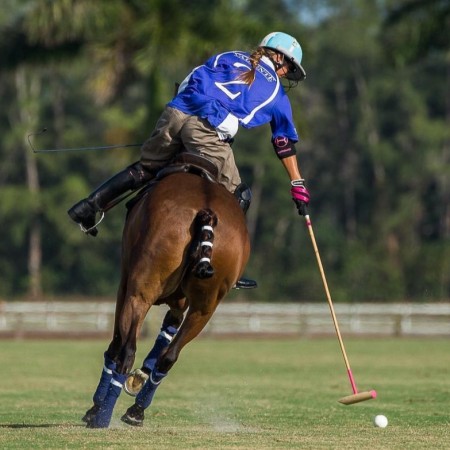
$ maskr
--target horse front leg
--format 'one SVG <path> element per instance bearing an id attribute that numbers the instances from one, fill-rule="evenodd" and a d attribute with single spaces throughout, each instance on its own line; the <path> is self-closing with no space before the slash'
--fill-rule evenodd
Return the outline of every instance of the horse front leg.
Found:
<path id="1" fill-rule="evenodd" d="M 151 404 L 157 389 L 163 379 L 168 373 L 175 363 L 183 347 L 196 337 L 203 329 L 208 322 L 215 310 L 218 302 L 214 302 L 214 306 L 201 309 L 195 307 L 190 307 L 188 311 L 185 319 L 175 337 L 165 350 L 161 354 L 149 375 L 148 379 L 137 396 L 135 402 L 120 419 L 128 424 L 135 426 L 142 426 L 144 419 L 144 412 Z"/>
<path id="2" fill-rule="evenodd" d="M 118 333 L 114 335 L 114 339 L 105 355 L 108 357 L 115 355 L 113 362 L 117 365 L 111 369 L 110 380 L 103 399 L 97 408 L 95 415 L 86 425 L 90 428 L 107 428 L 110 423 L 115 405 L 125 383 L 128 373 L 132 367 L 135 357 L 137 337 L 142 325 L 144 319 L 150 306 L 142 301 L 142 296 L 131 296 L 123 307 L 118 322 Z"/>

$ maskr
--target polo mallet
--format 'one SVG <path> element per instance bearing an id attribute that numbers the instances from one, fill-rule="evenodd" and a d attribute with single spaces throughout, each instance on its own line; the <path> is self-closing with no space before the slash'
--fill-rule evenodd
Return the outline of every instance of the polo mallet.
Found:
<path id="1" fill-rule="evenodd" d="M 332 318 L 340 346 L 347 370 L 353 393 L 352 395 L 346 396 L 338 400 L 341 404 L 348 405 L 376 398 L 378 393 L 374 390 L 363 392 L 358 392 L 354 378 L 351 369 L 339 328 L 331 297 L 324 271 L 317 245 L 314 234 L 310 218 L 306 212 L 306 208 L 304 208 L 306 224 L 309 232 L 319 268 L 326 294 L 332 317 Z"/>

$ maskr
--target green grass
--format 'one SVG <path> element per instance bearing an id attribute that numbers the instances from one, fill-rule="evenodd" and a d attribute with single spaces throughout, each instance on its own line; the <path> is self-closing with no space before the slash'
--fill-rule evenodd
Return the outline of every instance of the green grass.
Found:
<path id="1" fill-rule="evenodd" d="M 297 340 L 226 340 L 198 339 L 184 349 L 178 362 L 161 385 L 152 406 L 147 412 L 144 427 L 137 430 L 120 422 L 119 417 L 133 401 L 124 393 L 119 399 L 110 428 L 106 430 L 87 430 L 79 420 L 88 407 L 102 367 L 102 355 L 107 343 L 98 341 L 0 341 L 1 380 L 0 391 L 0 449 L 173 449 L 286 449 L 450 449 L 450 348 L 448 339 L 346 339 L 346 346 L 359 390 L 376 389 L 379 395 L 378 399 L 349 406 L 340 405 L 336 400 L 351 393 L 337 339 Z M 387 429 L 377 429 L 372 424 L 372 417 L 382 413 L 390 419 Z M 140 342 L 138 357 L 139 363 L 150 345 L 150 339 Z"/>

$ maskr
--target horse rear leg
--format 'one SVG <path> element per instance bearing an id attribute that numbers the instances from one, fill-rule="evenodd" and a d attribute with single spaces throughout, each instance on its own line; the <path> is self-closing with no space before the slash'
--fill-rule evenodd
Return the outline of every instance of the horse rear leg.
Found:
<path id="1" fill-rule="evenodd" d="M 124 388 L 126 393 L 132 396 L 136 396 L 140 391 L 145 383 L 148 379 L 150 374 L 154 369 L 156 362 L 160 356 L 167 348 L 178 331 L 183 319 L 184 310 L 184 306 L 179 309 L 171 309 L 167 312 L 162 324 L 160 331 L 151 350 L 145 358 L 140 369 L 136 369 L 128 375 Z M 179 305 L 184 305 L 184 300 L 183 298 Z"/>
<path id="2" fill-rule="evenodd" d="M 99 383 L 95 392 L 93 396 L 93 406 L 88 410 L 86 412 L 82 419 L 83 422 L 90 424 L 94 419 L 100 408 L 100 406 L 103 402 L 107 394 L 109 387 L 113 374 L 113 372 L 116 368 L 116 363 L 108 357 L 107 352 L 104 352 L 104 365 L 101 374 Z"/>
<path id="3" fill-rule="evenodd" d="M 115 404 L 121 392 L 129 371 L 133 365 L 135 356 L 137 336 L 141 328 L 144 319 L 151 305 L 143 301 L 143 295 L 135 295 L 128 297 L 123 306 L 117 323 L 118 333 L 114 337 L 107 354 L 115 353 L 117 366 L 112 370 L 112 374 L 106 394 L 99 406 L 94 417 L 88 422 L 87 426 L 91 428 L 107 428 L 110 423 Z M 117 348 L 117 336 L 120 336 L 120 349 Z"/>
<path id="4" fill-rule="evenodd" d="M 93 396 L 93 406 L 89 409 L 86 412 L 81 420 L 89 425 L 94 419 L 99 410 L 100 406 L 103 402 L 107 394 L 112 377 L 117 365 L 115 360 L 119 352 L 121 343 L 119 327 L 119 319 L 121 315 L 126 293 L 126 277 L 123 273 L 118 291 L 116 305 L 113 338 L 104 354 L 104 362 L 99 382 Z"/>
<path id="5" fill-rule="evenodd" d="M 144 412 L 151 404 L 157 388 L 170 369 L 173 367 L 183 347 L 196 337 L 203 329 L 210 319 L 219 303 L 217 299 L 213 304 L 203 308 L 199 308 L 195 306 L 190 306 L 185 319 L 175 337 L 169 345 L 166 351 L 161 354 L 157 361 L 146 382 L 136 398 L 135 404 L 128 408 L 127 412 L 122 416 L 121 420 L 128 424 L 135 426 L 142 426 L 144 419 Z"/>

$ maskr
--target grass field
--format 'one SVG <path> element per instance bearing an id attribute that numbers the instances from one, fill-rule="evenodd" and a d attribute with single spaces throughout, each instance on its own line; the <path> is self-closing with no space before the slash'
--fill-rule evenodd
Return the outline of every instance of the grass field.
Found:
<path id="1" fill-rule="evenodd" d="M 450 343 L 448 339 L 345 339 L 355 378 L 360 390 L 377 389 L 378 399 L 345 407 L 336 401 L 351 392 L 337 339 L 295 340 L 215 340 L 203 338 L 193 342 L 183 351 L 178 362 L 159 388 L 152 406 L 147 412 L 144 427 L 137 430 L 124 424 L 118 420 L 133 400 L 124 393 L 120 398 L 109 430 L 87 430 L 79 420 L 88 407 L 102 367 L 102 354 L 108 342 L 94 341 L 0 341 L 1 380 L 0 393 L 0 449 L 167 449 L 171 448 L 190 449 L 450 449 Z M 374 428 L 371 420 L 375 414 L 385 414 L 390 421 L 386 429 Z M 151 343 L 149 339 L 140 342 L 138 357 L 140 362 Z"/>

